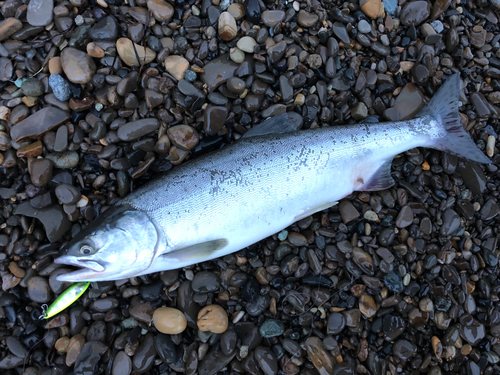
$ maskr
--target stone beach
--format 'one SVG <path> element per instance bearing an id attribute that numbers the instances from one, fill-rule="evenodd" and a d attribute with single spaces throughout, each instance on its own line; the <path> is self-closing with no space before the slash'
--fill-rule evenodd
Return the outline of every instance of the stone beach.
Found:
<path id="1" fill-rule="evenodd" d="M 500 158 L 498 145 L 500 130 L 500 4 L 497 0 L 451 1 L 362 0 L 350 2 L 318 0 L 273 1 L 267 0 L 96 0 L 4 0 L 0 9 L 0 296 L 0 373 L 8 375 L 111 374 L 262 375 L 439 374 L 500 375 L 500 248 Z M 209 152 L 231 145 L 262 120 L 290 111 L 301 115 L 305 129 L 412 119 L 452 73 L 461 75 L 460 114 L 461 124 L 492 163 L 484 166 L 427 148 L 411 149 L 395 157 L 390 171 L 397 183 L 388 190 L 352 193 L 335 206 L 312 215 L 239 252 L 193 266 L 118 281 L 94 282 L 79 300 L 55 317 L 41 321 L 42 304 L 50 304 L 71 284 L 57 281 L 56 276 L 70 272 L 69 267 L 52 262 L 68 241 L 121 198 L 163 173 Z"/>

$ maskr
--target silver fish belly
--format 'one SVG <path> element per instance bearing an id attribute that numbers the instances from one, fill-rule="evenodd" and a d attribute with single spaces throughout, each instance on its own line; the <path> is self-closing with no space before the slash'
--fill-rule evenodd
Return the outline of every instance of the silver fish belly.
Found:
<path id="1" fill-rule="evenodd" d="M 489 159 L 478 149 L 460 124 L 458 113 L 459 77 L 451 76 L 416 119 L 394 123 L 381 123 L 331 127 L 290 132 L 287 114 L 276 118 L 266 133 L 262 125 L 231 146 L 184 164 L 127 196 L 109 214 L 105 213 L 94 223 L 71 241 L 66 254 L 55 260 L 59 263 L 81 266 L 82 270 L 57 277 L 62 281 L 88 281 L 113 280 L 187 266 L 236 252 L 285 228 L 294 222 L 331 206 L 344 197 L 358 190 L 372 191 L 385 189 L 395 184 L 390 174 L 391 162 L 394 156 L 411 148 L 424 146 L 456 154 L 478 162 L 488 163 Z"/>

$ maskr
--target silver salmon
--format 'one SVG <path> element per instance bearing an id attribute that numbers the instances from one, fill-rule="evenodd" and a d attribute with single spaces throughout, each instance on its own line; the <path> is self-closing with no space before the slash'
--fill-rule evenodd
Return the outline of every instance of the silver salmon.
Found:
<path id="1" fill-rule="evenodd" d="M 220 257 L 240 250 L 280 231 L 296 221 L 329 207 L 354 191 L 375 191 L 389 188 L 395 183 L 390 173 L 393 156 L 416 147 L 427 147 L 447 152 L 481 163 L 490 163 L 489 159 L 479 150 L 461 124 L 458 111 L 460 87 L 459 74 L 451 75 L 415 119 L 401 122 L 360 124 L 351 126 L 335 126 L 300 131 L 301 119 L 293 113 L 276 116 L 253 128 L 234 144 L 181 165 L 135 191 L 107 210 L 72 239 L 64 250 L 65 254 L 55 259 L 56 263 L 76 266 L 81 269 L 57 277 L 58 280 L 71 282 L 117 280 L 186 266 Z"/>

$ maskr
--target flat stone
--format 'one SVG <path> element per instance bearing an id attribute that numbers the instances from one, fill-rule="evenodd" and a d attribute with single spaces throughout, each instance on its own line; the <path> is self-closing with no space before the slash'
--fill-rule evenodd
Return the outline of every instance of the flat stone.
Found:
<path id="1" fill-rule="evenodd" d="M 71 95 L 71 91 L 69 83 L 59 74 L 51 74 L 49 77 L 49 85 L 53 92 L 56 98 L 61 101 L 65 101 L 70 99 Z"/>
<path id="2" fill-rule="evenodd" d="M 41 221 L 45 229 L 47 237 L 50 242 L 55 242 L 62 238 L 63 235 L 70 229 L 72 224 L 68 219 L 66 214 L 61 207 L 57 206 L 40 209 L 34 209 L 29 202 L 25 201 L 17 206 L 14 211 L 14 214 L 18 215 L 22 215 L 37 219 Z"/>
<path id="3" fill-rule="evenodd" d="M 131 40 L 127 38 L 119 38 L 116 42 L 116 48 L 119 55 L 123 62 L 129 66 L 139 66 L 142 64 L 148 64 L 154 60 L 157 54 L 151 49 L 147 47 L 141 46 L 135 43 Z M 140 58 L 138 62 L 137 56 Z"/>
<path id="4" fill-rule="evenodd" d="M 201 76 L 202 81 L 207 84 L 207 90 L 210 92 L 216 89 L 221 84 L 226 82 L 229 78 L 233 77 L 234 73 L 239 66 L 239 64 L 235 63 L 229 58 L 228 54 L 226 54 L 221 56 L 216 59 L 211 61 L 204 66 L 204 72 Z"/>
<path id="5" fill-rule="evenodd" d="M 285 12 L 281 10 L 267 10 L 262 13 L 262 14 L 261 18 L 263 23 L 268 27 L 273 27 L 284 20 L 285 16 Z"/>
<path id="6" fill-rule="evenodd" d="M 6 39 L 13 34 L 21 29 L 23 25 L 21 21 L 15 18 L 11 17 L 12 18 L 7 18 L 4 20 L 0 22 L 0 41 L 2 41 Z"/>
<path id="7" fill-rule="evenodd" d="M 358 218 L 360 214 L 351 202 L 347 200 L 342 200 L 339 205 L 339 209 L 343 222 L 347 224 L 348 223 Z"/>
<path id="8" fill-rule="evenodd" d="M 243 36 L 245 37 L 240 38 L 237 43 L 237 47 L 241 50 L 248 53 L 253 53 L 254 49 L 257 44 L 257 43 L 254 38 L 247 36 Z"/>
<path id="9" fill-rule="evenodd" d="M 384 116 L 391 121 L 398 121 L 410 119 L 414 117 L 425 105 L 424 97 L 422 93 L 418 87 L 412 83 L 408 83 L 403 89 L 396 99 L 394 107 L 386 109 L 384 112 Z"/>
<path id="10" fill-rule="evenodd" d="M 189 62 L 183 56 L 173 55 L 167 57 L 164 62 L 165 68 L 169 74 L 179 81 L 183 79 L 186 71 L 189 67 Z"/>
<path id="11" fill-rule="evenodd" d="M 373 19 L 376 19 L 383 16 L 384 14 L 384 6 L 381 1 L 382 0 L 361 0 L 360 4 L 361 6 L 361 11 L 369 17 Z"/>
<path id="12" fill-rule="evenodd" d="M 420 24 L 424 21 L 429 18 L 430 14 L 430 6 L 428 2 L 424 1 L 414 1 L 405 3 L 402 9 L 399 17 L 403 25 L 408 26 L 412 25 L 416 26 Z"/>
<path id="13" fill-rule="evenodd" d="M 53 17 L 54 0 L 30 0 L 27 10 L 26 18 L 28 22 L 31 26 L 46 26 L 52 21 Z"/>
<path id="14" fill-rule="evenodd" d="M 54 107 L 45 107 L 17 124 L 11 129 L 10 135 L 14 141 L 19 142 L 29 138 L 39 138 L 47 132 L 52 130 L 70 119 L 70 115 L 66 112 Z"/>
<path id="15" fill-rule="evenodd" d="M 113 40 L 117 38 L 119 34 L 119 26 L 117 21 L 113 16 L 109 16 L 104 18 L 91 27 L 88 32 L 89 37 L 94 40 L 104 40 L 108 39 Z"/>
<path id="16" fill-rule="evenodd" d="M 218 106 L 211 106 L 205 110 L 204 119 L 204 125 L 203 129 L 207 135 L 216 135 L 223 127 L 227 117 L 228 111 L 226 107 Z"/>
<path id="17" fill-rule="evenodd" d="M 199 136 L 197 131 L 193 127 L 186 125 L 177 125 L 168 129 L 167 132 L 168 135 L 173 144 L 181 149 L 186 150 L 190 150 L 194 148 L 198 144 L 199 140 Z"/>
<path id="18" fill-rule="evenodd" d="M 96 66 L 91 56 L 84 52 L 67 46 L 61 53 L 61 62 L 62 68 L 67 77 L 71 82 L 85 84 L 91 80 L 96 70 Z"/>
<path id="19" fill-rule="evenodd" d="M 50 179 L 52 175 L 53 165 L 52 161 L 43 158 L 34 160 L 30 165 L 30 170 L 31 180 L 34 185 L 40 187 L 45 185 Z"/>
<path id="20" fill-rule="evenodd" d="M 159 128 L 159 121 L 155 118 L 147 118 L 127 123 L 119 127 L 117 133 L 119 139 L 123 141 L 131 141 L 142 137 L 155 131 Z"/>
<path id="21" fill-rule="evenodd" d="M 300 10 L 298 14 L 298 24 L 304 27 L 312 27 L 319 20 L 319 16 L 315 14 L 311 13 L 308 12 L 304 10 Z"/>
<path id="22" fill-rule="evenodd" d="M 147 5 L 148 9 L 152 12 L 153 16 L 156 20 L 160 22 L 164 22 L 170 20 L 174 14 L 174 7 L 169 3 L 163 0 L 148 0 Z"/>

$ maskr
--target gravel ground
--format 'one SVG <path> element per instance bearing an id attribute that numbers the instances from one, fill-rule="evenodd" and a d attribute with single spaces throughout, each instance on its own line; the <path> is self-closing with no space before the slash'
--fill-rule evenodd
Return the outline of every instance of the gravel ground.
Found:
<path id="1" fill-rule="evenodd" d="M 217 374 L 461 374 L 500 374 L 500 286 L 498 260 L 500 159 L 497 146 L 500 110 L 499 0 L 451 1 L 340 1 L 198 0 L 167 2 L 163 0 L 30 0 L 0 1 L 0 261 L 0 369 L 3 374 Z M 386 191 L 353 193 L 332 208 L 305 218 L 279 233 L 237 253 L 199 265 L 121 281 L 94 283 L 79 301 L 51 320 L 39 320 L 43 304 L 49 304 L 70 285 L 54 279 L 69 268 L 52 263 L 62 246 L 107 207 L 159 174 L 198 156 L 231 143 L 264 119 L 287 111 L 301 114 L 306 128 L 413 118 L 440 86 L 443 77 L 460 71 L 463 85 L 460 112 L 462 124 L 493 162 L 486 167 L 429 149 L 412 149 L 394 159 L 392 173 L 398 184 Z"/>

